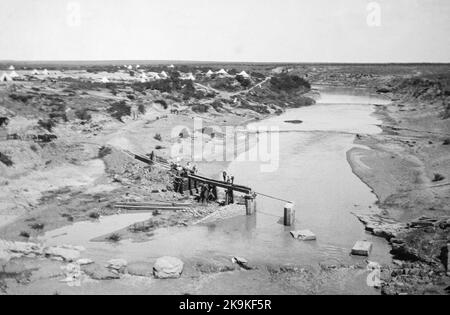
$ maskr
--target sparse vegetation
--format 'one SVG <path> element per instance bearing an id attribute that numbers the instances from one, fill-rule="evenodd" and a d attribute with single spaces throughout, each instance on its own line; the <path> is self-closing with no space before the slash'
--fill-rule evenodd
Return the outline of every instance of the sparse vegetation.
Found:
<path id="1" fill-rule="evenodd" d="M 121 240 L 121 236 L 119 234 L 115 233 L 112 234 L 107 237 L 107 241 L 108 240 L 112 242 L 119 242 Z"/>
<path id="2" fill-rule="evenodd" d="M 13 93 L 9 95 L 10 98 L 16 101 L 19 101 L 23 103 L 27 103 L 29 100 L 33 98 L 33 95 L 25 94 L 19 94 Z"/>
<path id="3" fill-rule="evenodd" d="M 98 219 L 100 218 L 100 214 L 97 212 L 92 212 L 89 214 L 89 218 L 94 219 Z"/>
<path id="4" fill-rule="evenodd" d="M 20 232 L 19 236 L 26 238 L 30 238 L 30 234 L 28 232 L 24 231 Z"/>
<path id="5" fill-rule="evenodd" d="M 112 149 L 109 147 L 102 146 L 99 150 L 98 157 L 99 158 L 101 159 L 112 153 Z"/>
<path id="6" fill-rule="evenodd" d="M 432 181 L 434 182 L 438 182 L 444 180 L 445 178 L 444 176 L 438 173 L 434 174 L 434 177 Z"/>
<path id="7" fill-rule="evenodd" d="M 117 102 L 114 102 L 108 109 L 108 113 L 114 118 L 122 122 L 123 122 L 122 117 L 131 115 L 131 106 L 127 105 L 125 101 L 121 101 Z"/>
<path id="8" fill-rule="evenodd" d="M 0 162 L 1 162 L 5 165 L 9 167 L 13 166 L 14 164 L 10 157 L 6 155 L 5 154 L 0 152 Z"/>
<path id="9" fill-rule="evenodd" d="M 77 118 L 84 121 L 88 121 L 92 119 L 92 116 L 87 108 L 83 108 L 75 111 L 75 114 Z"/>
<path id="10" fill-rule="evenodd" d="M 30 228 L 34 229 L 35 230 L 43 230 L 45 226 L 43 223 L 32 223 L 34 224 L 30 224 Z"/>
<path id="11" fill-rule="evenodd" d="M 158 141 L 162 141 L 162 137 L 161 134 L 157 133 L 156 135 L 155 133 L 154 139 Z"/>
<path id="12" fill-rule="evenodd" d="M 165 148 L 164 147 L 160 145 L 156 145 L 155 148 L 156 150 L 160 150 Z"/>
<path id="13" fill-rule="evenodd" d="M 277 76 L 272 77 L 270 81 L 271 87 L 271 89 L 278 91 L 290 91 L 300 89 L 309 90 L 311 87 L 310 83 L 304 79 L 296 75 L 289 75 L 284 73 Z"/>
<path id="14" fill-rule="evenodd" d="M 40 120 L 38 121 L 38 125 L 42 128 L 50 132 L 52 132 L 53 128 L 57 125 L 56 124 L 53 120 L 48 119 L 50 120 Z"/>

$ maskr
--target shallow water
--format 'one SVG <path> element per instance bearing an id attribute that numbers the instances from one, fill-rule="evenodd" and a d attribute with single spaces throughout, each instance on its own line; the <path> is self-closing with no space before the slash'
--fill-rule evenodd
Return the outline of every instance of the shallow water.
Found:
<path id="1" fill-rule="evenodd" d="M 350 250 L 357 240 L 370 240 L 374 245 L 370 260 L 382 263 L 390 261 L 388 244 L 384 240 L 368 235 L 352 213 L 368 213 L 376 210 L 376 198 L 369 187 L 353 174 L 346 157 L 347 151 L 354 147 L 355 133 L 375 134 L 381 131 L 376 125 L 381 122 L 373 115 L 374 108 L 371 104 L 387 103 L 359 90 L 321 88 L 322 97 L 315 106 L 290 110 L 286 113 L 257 123 L 252 126 L 275 126 L 286 132 L 278 133 L 279 143 L 278 168 L 272 172 L 261 172 L 261 163 L 253 161 L 235 161 L 230 164 L 228 172 L 234 175 L 236 183 L 250 186 L 257 192 L 273 195 L 294 202 L 297 220 L 294 227 L 284 227 L 281 223 L 284 203 L 261 196 L 257 196 L 257 213 L 253 216 L 240 216 L 211 224 L 179 228 L 159 229 L 151 241 L 140 243 L 125 241 L 115 244 L 89 242 L 94 238 L 122 228 L 134 222 L 146 220 L 151 214 L 131 214 L 103 218 L 98 222 L 79 223 L 47 233 L 44 237 L 47 243 L 82 245 L 88 249 L 85 255 L 98 261 L 105 261 L 112 258 L 124 258 L 130 260 L 151 260 L 163 255 L 172 255 L 188 260 L 211 257 L 217 255 L 242 256 L 256 263 L 287 263 L 313 265 L 323 262 L 351 264 L 361 262 L 367 258 L 349 256 Z M 317 235 L 317 242 L 303 242 L 293 239 L 288 232 L 295 229 L 309 229 Z M 303 120 L 302 124 L 290 124 L 283 121 L 296 119 Z M 366 286 L 364 282 L 356 285 Z M 256 146 L 249 150 L 258 150 Z"/>

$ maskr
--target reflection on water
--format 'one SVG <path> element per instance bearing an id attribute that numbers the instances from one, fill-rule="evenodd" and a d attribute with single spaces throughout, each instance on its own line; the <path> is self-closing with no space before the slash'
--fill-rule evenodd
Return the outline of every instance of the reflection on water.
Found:
<path id="1" fill-rule="evenodd" d="M 364 95 L 361 91 L 335 90 L 323 89 L 321 98 L 315 106 L 290 110 L 285 114 L 257 123 L 278 126 L 283 130 L 316 131 L 308 132 L 280 133 L 279 169 L 271 173 L 262 173 L 258 162 L 233 162 L 228 169 L 237 183 L 250 186 L 256 191 L 294 201 L 297 221 L 293 228 L 284 227 L 281 223 L 284 203 L 261 196 L 257 196 L 257 214 L 251 217 L 241 216 L 204 226 L 165 229 L 158 231 L 151 241 L 143 243 L 123 241 L 116 245 L 89 242 L 90 239 L 144 219 L 140 216 L 106 219 L 96 226 L 80 223 L 46 234 L 45 238 L 52 243 L 68 243 L 87 246 L 88 254 L 98 259 L 107 259 L 118 256 L 129 259 L 147 259 L 165 255 L 173 255 L 187 259 L 220 255 L 239 255 L 256 262 L 277 263 L 315 264 L 322 262 L 356 263 L 365 259 L 350 256 L 349 251 L 357 240 L 366 239 L 374 242 L 374 249 L 370 259 L 383 263 L 390 259 L 386 242 L 365 233 L 363 227 L 351 213 L 369 212 L 375 209 L 376 198 L 369 188 L 354 175 L 346 159 L 346 152 L 355 146 L 353 133 L 372 134 L 381 132 L 377 126 L 379 122 L 373 115 L 373 103 L 379 104 L 385 101 Z M 317 236 L 317 242 L 304 242 L 294 240 L 288 232 L 293 229 L 311 229 Z M 287 124 L 284 120 L 303 120 L 302 124 Z"/>

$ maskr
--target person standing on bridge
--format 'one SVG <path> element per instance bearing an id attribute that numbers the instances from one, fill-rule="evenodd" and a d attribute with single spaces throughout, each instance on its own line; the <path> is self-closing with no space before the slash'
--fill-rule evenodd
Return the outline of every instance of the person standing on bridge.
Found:
<path id="1" fill-rule="evenodd" d="M 223 178 L 223 181 L 226 182 L 227 182 L 227 172 L 225 171 L 224 170 L 222 174 Z"/>

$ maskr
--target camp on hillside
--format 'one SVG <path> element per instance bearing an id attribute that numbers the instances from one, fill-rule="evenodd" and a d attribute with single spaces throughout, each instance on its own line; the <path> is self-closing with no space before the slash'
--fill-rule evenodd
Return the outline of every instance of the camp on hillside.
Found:
<path id="1" fill-rule="evenodd" d="M 226 71 L 223 69 L 222 69 L 218 71 L 217 70 L 216 74 L 221 75 L 228 75 L 227 71 Z"/>

